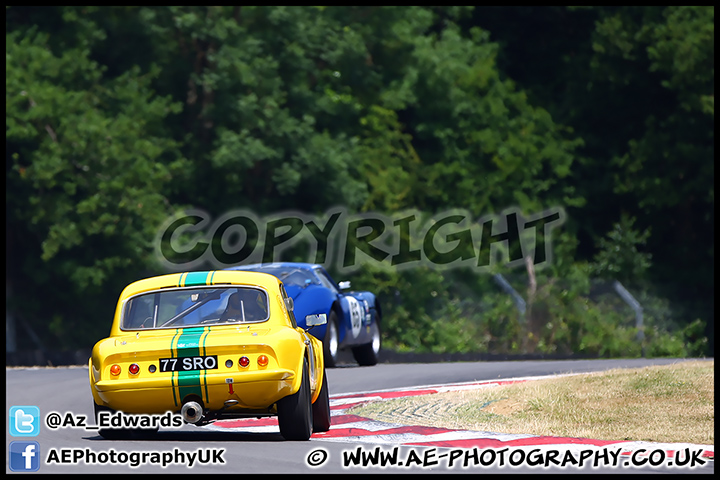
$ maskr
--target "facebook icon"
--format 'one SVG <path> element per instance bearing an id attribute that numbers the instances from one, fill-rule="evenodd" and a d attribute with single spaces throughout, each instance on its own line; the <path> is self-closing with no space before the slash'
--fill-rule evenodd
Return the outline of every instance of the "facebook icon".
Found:
<path id="1" fill-rule="evenodd" d="M 9 450 L 9 467 L 12 472 L 33 472 L 39 470 L 40 462 L 40 451 L 39 444 L 33 441 L 29 442 L 14 441 L 10 443 Z"/>

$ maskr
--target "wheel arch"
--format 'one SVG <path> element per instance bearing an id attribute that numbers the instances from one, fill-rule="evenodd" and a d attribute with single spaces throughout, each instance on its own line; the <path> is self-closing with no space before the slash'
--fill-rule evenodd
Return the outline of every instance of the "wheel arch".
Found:
<path id="1" fill-rule="evenodd" d="M 295 368 L 295 374 L 292 381 L 292 385 L 290 395 L 295 393 L 301 388 L 303 365 L 307 361 L 311 394 L 311 401 L 314 402 L 319 396 L 323 378 L 325 372 L 322 342 L 314 338 L 308 333 L 304 333 L 302 337 L 311 343 L 303 345 L 303 349 Z"/>

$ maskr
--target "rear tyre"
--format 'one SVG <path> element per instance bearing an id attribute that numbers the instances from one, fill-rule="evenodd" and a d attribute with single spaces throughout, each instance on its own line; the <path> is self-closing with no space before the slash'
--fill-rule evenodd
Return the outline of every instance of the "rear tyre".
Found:
<path id="1" fill-rule="evenodd" d="M 314 404 L 312 405 L 313 423 L 313 432 L 327 432 L 330 428 L 331 420 L 328 385 L 326 372 L 323 370 L 323 379 L 320 393 Z"/>
<path id="2" fill-rule="evenodd" d="M 309 380 L 308 365 L 306 359 L 303 363 L 301 386 L 296 393 L 283 398 L 277 403 L 278 417 L 278 421 L 281 435 L 287 440 L 302 441 L 309 440 L 312 433 L 313 417 Z"/>

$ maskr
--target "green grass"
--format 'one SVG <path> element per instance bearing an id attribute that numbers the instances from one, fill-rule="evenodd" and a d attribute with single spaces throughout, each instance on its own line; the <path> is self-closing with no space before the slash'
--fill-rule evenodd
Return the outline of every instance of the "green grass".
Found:
<path id="1" fill-rule="evenodd" d="M 676 364 L 635 369 L 616 369 L 603 372 L 536 380 L 498 387 L 450 392 L 375 402 L 353 408 L 349 413 L 387 422 L 496 432 L 598 439 L 688 443 L 714 445 L 714 360 L 681 362 Z"/>

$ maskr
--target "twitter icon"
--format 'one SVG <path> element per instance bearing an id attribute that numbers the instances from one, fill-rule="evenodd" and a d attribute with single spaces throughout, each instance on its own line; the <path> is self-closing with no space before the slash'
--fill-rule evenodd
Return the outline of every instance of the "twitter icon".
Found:
<path id="1" fill-rule="evenodd" d="M 10 416 L 9 421 L 10 435 L 16 437 L 33 437 L 38 435 L 40 430 L 40 412 L 38 407 L 34 406 L 12 406 L 9 412 Z"/>

